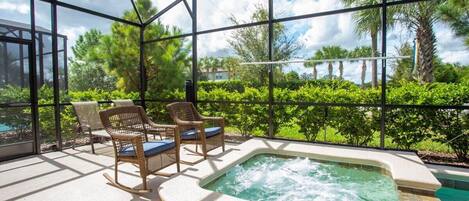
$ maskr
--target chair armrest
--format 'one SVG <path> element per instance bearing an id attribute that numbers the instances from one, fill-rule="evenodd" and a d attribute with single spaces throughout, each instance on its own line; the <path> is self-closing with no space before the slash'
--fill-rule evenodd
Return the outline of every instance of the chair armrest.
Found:
<path id="1" fill-rule="evenodd" d="M 177 120 L 175 121 L 177 125 L 182 126 L 198 126 L 203 127 L 204 122 L 202 121 L 189 121 Z"/>
<path id="2" fill-rule="evenodd" d="M 224 125 L 224 118 L 222 117 L 212 117 L 200 116 L 201 120 L 206 121 L 212 121 L 219 125 L 220 126 Z"/>
<path id="3" fill-rule="evenodd" d="M 210 120 L 217 121 L 224 120 L 224 118 L 222 117 L 211 117 L 201 116 L 201 119 L 204 120 Z"/>
<path id="4" fill-rule="evenodd" d="M 133 146 L 135 154 L 135 156 L 139 161 L 144 160 L 145 156 L 144 155 L 144 151 L 143 147 L 142 136 L 138 134 L 111 134 L 111 137 L 113 141 L 113 145 L 116 157 L 119 157 L 119 152 L 117 144 L 121 144 L 122 142 L 126 142 L 129 145 Z M 145 171 L 145 170 L 141 164 L 140 169 L 140 171 Z M 122 147 L 119 148 L 120 150 Z"/>
<path id="5" fill-rule="evenodd" d="M 136 139 L 140 140 L 140 139 L 142 136 L 138 134 L 110 134 L 113 140 L 124 141 L 132 141 Z"/>
<path id="6" fill-rule="evenodd" d="M 149 126 L 159 128 L 172 129 L 176 129 L 177 127 L 176 125 L 160 124 L 155 123 L 151 121 L 148 121 L 148 125 L 151 125 Z"/>

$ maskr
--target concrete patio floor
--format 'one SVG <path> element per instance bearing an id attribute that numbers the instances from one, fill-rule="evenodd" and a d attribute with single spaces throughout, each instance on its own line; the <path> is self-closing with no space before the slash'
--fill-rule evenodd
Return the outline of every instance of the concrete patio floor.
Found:
<path id="1" fill-rule="evenodd" d="M 114 162 L 112 146 L 109 143 L 105 144 L 95 144 L 97 155 L 91 154 L 89 145 L 75 148 L 75 150 L 71 149 L 67 149 L 60 152 L 53 152 L 21 158 L 0 163 L 0 200 L 32 200 L 36 201 L 57 200 L 79 200 L 83 201 L 94 200 L 160 200 L 157 191 L 158 186 L 169 178 L 151 175 L 148 178 L 148 184 L 153 189 L 151 193 L 140 195 L 132 194 L 121 190 L 107 184 L 107 180 L 103 177 L 103 173 L 107 173 L 113 175 Z M 140 187 L 141 179 L 138 175 L 137 168 L 132 165 L 127 163 L 119 166 L 121 173 L 119 179 L 120 182 L 129 186 Z M 197 162 L 203 159 L 202 157 L 194 154 L 182 148 L 181 151 L 181 159 L 190 162 Z M 172 165 L 161 171 L 167 173 L 176 173 L 176 166 Z M 222 155 L 221 147 L 208 153 L 211 155 Z M 226 143 L 226 150 L 228 151 L 238 144 Z M 181 172 L 191 167 L 191 165 L 181 164 Z M 194 150 L 195 145 L 184 145 L 184 147 Z"/>

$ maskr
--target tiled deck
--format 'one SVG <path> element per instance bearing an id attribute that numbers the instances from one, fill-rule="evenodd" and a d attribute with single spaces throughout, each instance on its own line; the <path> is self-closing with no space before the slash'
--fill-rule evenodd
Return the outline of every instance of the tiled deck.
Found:
<path id="1" fill-rule="evenodd" d="M 96 156 L 90 153 L 90 146 L 78 147 L 76 150 L 68 149 L 61 152 L 53 152 L 40 155 L 36 155 L 0 163 L 0 200 L 34 200 L 32 201 L 60 200 L 159 200 L 157 190 L 158 186 L 168 178 L 152 175 L 148 177 L 148 182 L 153 190 L 151 193 L 140 195 L 131 194 L 111 186 L 107 184 L 107 180 L 101 174 L 108 173 L 113 176 L 113 170 L 114 162 L 111 145 L 96 144 L 97 150 Z M 126 185 L 138 187 L 142 181 L 137 172 L 137 168 L 129 164 L 123 164 L 119 166 L 122 174 L 120 174 L 119 180 Z M 202 157 L 193 154 L 181 148 L 181 159 L 185 161 L 194 162 L 201 160 Z M 176 169 L 175 164 L 161 171 L 168 173 L 175 173 Z M 221 148 L 209 152 L 210 155 L 221 154 Z M 181 164 L 181 172 L 190 167 L 189 165 Z M 226 144 L 227 151 L 237 144 Z M 183 145 L 193 150 L 196 145 Z"/>

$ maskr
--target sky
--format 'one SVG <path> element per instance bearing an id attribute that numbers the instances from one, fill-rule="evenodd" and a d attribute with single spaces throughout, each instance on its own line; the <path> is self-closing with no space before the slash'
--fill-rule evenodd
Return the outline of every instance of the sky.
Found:
<path id="1" fill-rule="evenodd" d="M 307 59 L 323 46 L 338 45 L 349 50 L 361 46 L 369 46 L 371 43 L 369 35 L 356 35 L 354 24 L 353 13 L 344 13 L 342 14 L 292 21 L 283 23 L 289 36 L 295 38 L 298 44 L 302 45 L 302 49 L 296 55 L 295 59 Z M 233 17 L 242 22 L 248 22 L 252 14 L 257 7 L 267 8 L 267 0 L 198 0 L 198 30 L 205 30 L 233 25 L 229 19 Z M 59 7 L 58 12 L 58 32 L 68 36 L 69 51 L 72 56 L 70 49 L 80 35 L 93 28 L 100 30 L 104 33 L 109 33 L 112 21 L 102 18 Z M 444 62 L 469 65 L 469 49 L 463 45 L 462 39 L 457 37 L 446 24 L 439 22 L 434 25 L 435 34 L 437 39 L 437 53 Z M 339 9 L 344 7 L 339 0 L 274 0 L 274 17 L 278 18 Z M 218 32 L 198 36 L 198 57 L 211 56 L 221 57 L 235 55 L 228 42 L 233 34 L 233 30 Z M 132 9 L 130 1 L 122 0 L 63 0 L 63 1 L 115 16 L 120 16 L 125 10 Z M 29 23 L 29 0 L 1 0 L 0 5 L 0 19 L 6 19 L 25 23 Z M 180 27 L 184 33 L 189 33 L 191 29 L 191 20 L 185 6 L 181 3 L 160 17 L 160 21 L 167 25 Z M 414 34 L 407 26 L 397 25 L 388 31 L 387 38 L 387 56 L 397 56 L 396 49 L 401 43 L 413 41 Z M 50 30 L 50 8 L 47 3 L 36 1 L 36 24 Z M 359 63 L 345 63 L 344 78 L 356 82 L 360 81 L 361 68 Z M 299 73 L 310 73 L 312 69 L 306 69 L 300 64 L 285 66 L 284 71 L 295 71 Z M 173 0 L 151 0 L 160 10 L 170 4 Z M 327 75 L 327 65 L 320 65 L 318 68 L 319 76 Z M 367 75 L 371 73 L 369 67 Z M 339 74 L 335 69 L 334 74 Z M 382 38 L 378 38 L 379 44 Z M 370 81 L 368 75 L 366 81 Z"/>

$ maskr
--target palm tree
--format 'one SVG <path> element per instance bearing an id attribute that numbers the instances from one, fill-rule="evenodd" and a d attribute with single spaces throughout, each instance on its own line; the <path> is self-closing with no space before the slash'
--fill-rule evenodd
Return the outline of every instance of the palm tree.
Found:
<path id="1" fill-rule="evenodd" d="M 308 61 L 303 64 L 305 66 L 303 67 L 309 68 L 309 67 L 313 68 L 313 76 L 312 76 L 314 80 L 317 80 L 317 65 L 320 63 L 316 62 Z M 315 60 L 319 59 L 314 56 L 308 59 L 309 60 Z"/>
<path id="2" fill-rule="evenodd" d="M 335 59 L 346 58 L 348 55 L 348 50 L 344 49 L 339 46 L 324 46 L 319 50 L 315 52 L 314 56 L 309 59 L 310 60 L 333 59 Z M 320 65 L 324 62 L 317 62 L 311 63 L 313 62 L 308 62 L 303 65 L 308 66 L 312 66 L 314 69 L 314 74 L 317 74 L 316 68 L 316 65 Z M 328 75 L 329 79 L 332 79 L 333 75 L 332 76 L 333 70 L 333 66 L 332 62 L 328 62 L 328 70 L 329 74 Z M 342 79 L 343 73 L 343 62 L 339 61 L 340 78 Z M 314 75 L 315 79 L 317 75 Z"/>
<path id="3" fill-rule="evenodd" d="M 218 72 L 219 68 L 221 68 L 223 65 L 223 60 L 220 58 L 214 58 L 212 62 L 211 71 L 212 69 L 213 77 L 214 82 L 216 79 L 216 73 Z"/>
<path id="4" fill-rule="evenodd" d="M 370 57 L 372 54 L 372 48 L 369 46 L 361 46 L 363 47 L 358 47 L 356 48 L 350 52 L 349 53 L 349 57 L 352 58 Z M 361 75 L 361 83 L 362 89 L 365 85 L 366 73 L 367 68 L 366 64 L 366 60 L 362 60 L 361 70 L 362 68 Z"/>
<path id="5" fill-rule="evenodd" d="M 428 1 L 415 3 L 403 6 L 400 7 L 401 14 L 399 19 L 406 24 L 415 31 L 416 35 L 416 42 L 418 47 L 417 58 L 417 76 L 418 80 L 422 83 L 433 82 L 434 58 L 436 50 L 436 40 L 433 28 L 433 23 L 437 21 L 439 17 L 437 10 L 441 6 L 442 2 L 441 0 L 434 0 L 432 1 Z"/>
<path id="6" fill-rule="evenodd" d="M 217 63 L 217 59 L 213 57 L 208 57 L 207 62 L 206 71 L 207 69 L 207 74 L 211 74 L 209 73 L 212 72 L 212 80 L 215 80 L 215 71 L 217 70 L 215 70 Z"/>
<path id="7" fill-rule="evenodd" d="M 239 59 L 238 59 L 234 57 L 227 57 L 223 58 L 223 69 L 225 69 L 228 73 L 228 79 L 230 80 L 234 78 L 235 78 L 236 75 L 235 74 L 240 65 L 239 64 Z"/>
<path id="8" fill-rule="evenodd" d="M 200 58 L 198 64 L 198 68 L 200 72 L 205 72 L 204 75 L 205 76 L 201 79 L 208 80 L 209 78 L 210 72 L 212 68 L 212 60 L 215 58 L 211 57 L 202 57 L 204 58 Z"/>
<path id="9" fill-rule="evenodd" d="M 381 14 L 380 9 L 364 9 L 366 10 L 361 10 L 353 14 L 353 18 L 356 24 L 355 31 L 358 35 L 363 36 L 369 34 L 371 41 L 371 48 L 372 52 L 371 56 L 375 58 L 378 54 L 377 48 L 378 42 L 378 34 L 382 29 L 381 18 Z M 377 4 L 381 2 L 381 0 L 341 0 L 345 5 L 349 7 L 356 6 L 361 6 L 368 5 Z M 372 60 L 372 87 L 378 87 L 377 68 L 377 60 Z M 388 9 L 387 12 L 388 15 L 387 20 L 387 24 L 390 28 L 394 23 L 393 17 L 392 17 L 395 13 L 395 9 Z"/>

